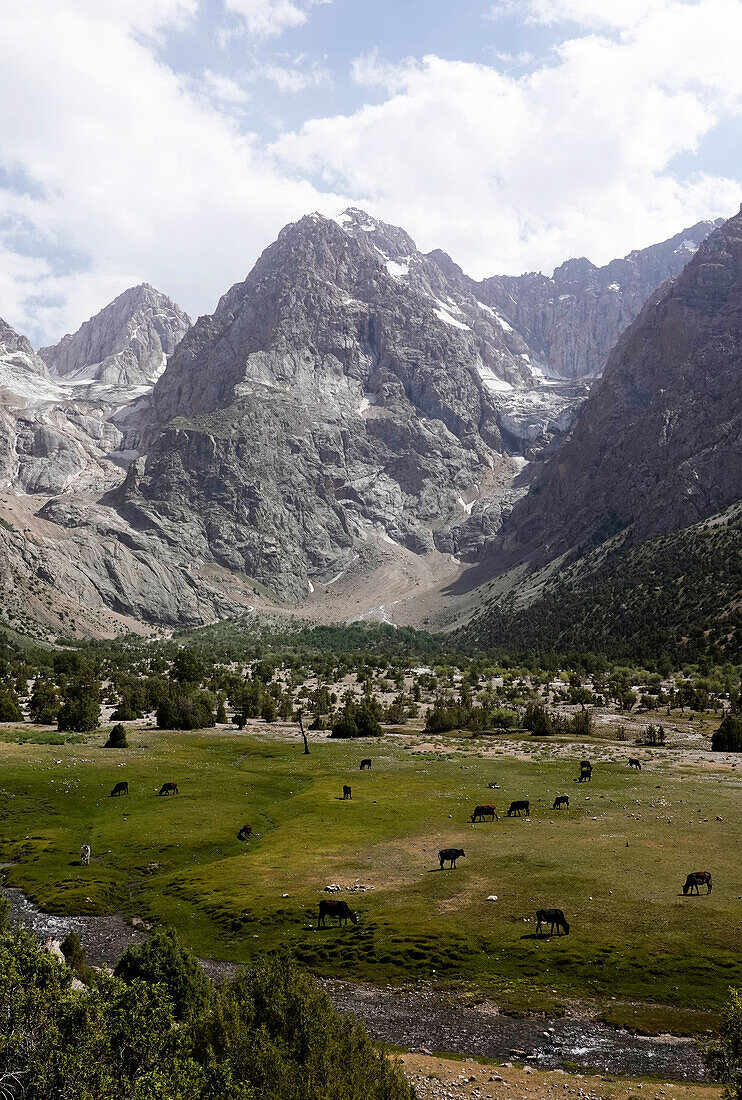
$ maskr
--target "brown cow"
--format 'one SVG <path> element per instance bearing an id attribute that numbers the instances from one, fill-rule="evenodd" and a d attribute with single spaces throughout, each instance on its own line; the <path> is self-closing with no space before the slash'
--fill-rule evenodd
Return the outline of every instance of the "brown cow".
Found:
<path id="1" fill-rule="evenodd" d="M 641 771 L 642 767 L 641 761 L 637 758 L 629 758 L 628 763 L 629 767 L 635 768 Z"/>
<path id="2" fill-rule="evenodd" d="M 325 920 L 326 916 L 333 916 L 337 918 L 340 925 L 344 925 L 349 919 L 355 925 L 358 919 L 356 913 L 351 910 L 345 901 L 337 899 L 323 899 L 319 901 L 318 927 L 325 927 Z"/>
<path id="3" fill-rule="evenodd" d="M 683 887 L 683 893 L 685 897 L 689 892 L 692 894 L 695 887 L 695 894 L 699 894 L 699 885 L 703 884 L 707 884 L 707 893 L 710 894 L 712 890 L 712 877 L 710 872 L 705 871 L 703 872 L 695 872 L 689 874 Z"/>
<path id="4" fill-rule="evenodd" d="M 176 782 L 165 782 L 162 786 L 159 792 L 158 791 L 159 796 L 163 795 L 174 794 L 178 794 L 178 787 Z"/>
<path id="5" fill-rule="evenodd" d="M 246 823 L 242 826 L 237 835 L 237 838 L 241 840 L 247 840 L 252 833 L 251 825 Z"/>

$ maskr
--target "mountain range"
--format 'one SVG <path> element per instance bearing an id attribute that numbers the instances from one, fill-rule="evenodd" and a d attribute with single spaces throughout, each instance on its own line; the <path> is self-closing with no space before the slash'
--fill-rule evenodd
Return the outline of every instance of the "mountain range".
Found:
<path id="1" fill-rule="evenodd" d="M 692 521 L 730 502 L 740 478 L 737 466 L 699 460 L 691 442 L 705 432 L 713 454 L 722 446 L 720 403 L 734 379 L 734 347 L 729 331 L 733 297 L 737 224 L 700 223 L 665 242 L 598 268 L 585 259 L 566 261 L 550 279 L 537 274 L 472 280 L 443 252 L 421 253 L 406 232 L 351 208 L 335 220 L 312 214 L 284 228 L 246 278 L 223 294 L 213 314 L 192 322 L 175 303 L 146 284 L 126 291 L 73 334 L 35 354 L 27 340 L 0 321 L 0 565 L 8 620 L 27 629 L 41 620 L 52 630 L 109 633 L 138 621 L 170 625 L 199 623 L 257 606 L 335 617 L 376 617 L 418 621 L 435 616 L 449 593 L 522 560 L 534 567 L 633 525 L 636 539 Z M 661 486 L 674 478 L 678 491 L 664 501 Z M 696 399 L 699 376 L 706 377 L 703 410 Z M 718 347 L 727 366 L 709 372 Z M 646 497 L 656 518 L 650 522 L 642 509 Z M 654 472 L 656 501 L 646 480 Z"/>

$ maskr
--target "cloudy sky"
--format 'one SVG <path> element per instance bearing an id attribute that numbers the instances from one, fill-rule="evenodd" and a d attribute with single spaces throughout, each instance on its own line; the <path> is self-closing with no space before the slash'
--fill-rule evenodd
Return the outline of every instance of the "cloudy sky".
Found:
<path id="1" fill-rule="evenodd" d="M 313 210 L 333 215 L 352 203 L 407 229 L 424 250 L 442 246 L 472 275 L 551 269 L 570 255 L 587 255 L 598 263 L 668 236 L 699 219 L 735 213 L 742 199 L 742 0 L 25 0 L 4 5 L 0 38 L 0 315 L 38 344 L 59 339 L 129 285 L 146 280 L 172 296 L 193 315 L 212 311 L 220 294 L 247 271 L 285 223 Z"/>

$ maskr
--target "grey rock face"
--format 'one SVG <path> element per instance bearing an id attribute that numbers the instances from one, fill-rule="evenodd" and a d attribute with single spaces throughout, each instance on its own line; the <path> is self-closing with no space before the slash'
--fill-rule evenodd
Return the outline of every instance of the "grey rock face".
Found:
<path id="1" fill-rule="evenodd" d="M 535 480 L 531 493 L 516 505 L 508 522 L 506 544 L 511 551 L 524 546 L 536 547 L 541 559 L 553 558 L 568 549 L 584 549 L 631 525 L 636 540 L 686 526 L 722 510 L 742 496 L 742 212 L 710 235 L 677 279 L 656 293 L 611 353 L 602 380 L 595 386 L 570 437 Z"/>
<path id="2" fill-rule="evenodd" d="M 579 376 L 611 328 L 625 324 L 630 309 L 607 314 L 596 281 L 609 279 L 586 261 L 568 261 L 553 280 L 580 305 L 540 306 L 529 288 L 542 277 L 523 276 L 520 304 L 507 301 L 499 281 L 473 282 L 441 251 L 422 255 L 406 232 L 351 209 L 335 221 L 313 215 L 285 228 L 247 276 L 223 296 L 214 314 L 190 324 L 182 311 L 149 287 L 133 288 L 53 348 L 42 349 L 55 377 L 22 337 L 0 327 L 0 473 L 5 489 L 32 496 L 42 535 L 0 532 L 0 558 L 8 563 L 4 582 L 22 591 L 38 581 L 80 603 L 169 624 L 203 622 L 231 612 L 251 598 L 253 580 L 281 596 L 300 599 L 320 583 L 363 571 L 385 541 L 422 555 L 435 550 L 474 562 L 500 542 L 503 522 L 529 514 L 521 500 L 545 458 L 560 448 L 587 397 L 588 384 Z M 627 257 L 637 296 L 664 272 L 669 262 L 663 246 Z M 714 313 L 727 270 L 692 291 L 696 308 Z M 554 366 L 556 351 L 573 365 L 561 377 Z M 588 357 L 579 357 L 587 330 L 593 334 Z M 560 332 L 569 309 L 575 325 Z"/>
<path id="3" fill-rule="evenodd" d="M 28 340 L 0 318 L 0 399 L 4 399 L 6 403 L 18 404 L 17 397 L 21 403 L 27 399 L 40 399 L 53 400 L 59 398 L 60 393 L 42 359 L 35 354 Z"/>
<path id="4" fill-rule="evenodd" d="M 157 531 L 165 541 L 186 545 L 199 557 L 245 573 L 290 597 L 306 596 L 312 580 L 327 581 L 345 569 L 363 544 L 374 534 L 422 554 L 434 548 L 438 530 L 465 521 L 478 497 L 491 495 L 496 476 L 509 463 L 503 404 L 522 394 L 525 404 L 542 382 L 519 335 L 479 301 L 463 281 L 450 280 L 438 264 L 419 253 L 406 233 L 350 210 L 336 222 L 314 214 L 283 230 L 249 275 L 222 298 L 214 315 L 199 320 L 179 345 L 153 392 L 151 417 L 142 430 L 146 456 L 131 467 L 125 484 L 112 500 L 135 527 Z M 565 411 L 548 407 L 552 392 L 545 389 L 541 409 L 532 415 L 523 437 L 530 447 Z M 475 523 L 462 546 L 470 556 L 485 534 Z M 518 429 L 506 429 L 515 441 Z"/>
<path id="5" fill-rule="evenodd" d="M 54 375 L 70 383 L 100 383 L 107 386 L 147 386 L 152 384 L 164 369 L 166 360 L 190 326 L 190 319 L 173 301 L 146 283 L 125 291 L 92 318 L 84 323 L 75 334 L 65 336 L 55 345 L 40 349 L 39 354 Z"/>
<path id="6" fill-rule="evenodd" d="M 608 354 L 624 330 L 636 317 L 652 292 L 669 278 L 679 274 L 702 242 L 720 222 L 702 221 L 666 241 L 642 250 L 636 250 L 599 269 L 585 258 L 569 260 L 556 269 L 551 279 L 534 272 L 517 277 L 499 276 L 486 279 L 480 284 L 480 298 L 498 310 L 522 333 L 536 355 L 547 362 L 550 368 L 564 378 L 580 378 L 600 373 Z"/>

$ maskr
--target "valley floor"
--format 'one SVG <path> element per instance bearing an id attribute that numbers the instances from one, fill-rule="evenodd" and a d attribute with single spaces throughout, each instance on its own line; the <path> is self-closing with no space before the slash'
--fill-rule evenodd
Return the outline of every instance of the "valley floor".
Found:
<path id="1" fill-rule="evenodd" d="M 303 756 L 296 727 L 258 722 L 242 733 L 227 728 L 191 733 L 167 733 L 133 723 L 128 750 L 103 749 L 100 734 L 65 740 L 49 731 L 50 744 L 14 743 L 12 728 L 1 732 L 0 853 L 8 886 L 21 888 L 41 909 L 58 914 L 123 914 L 128 919 L 172 923 L 201 957 L 244 963 L 260 950 L 286 943 L 317 975 L 417 988 L 423 984 L 487 997 L 506 1012 L 587 1013 L 597 1019 L 647 1032 L 695 1033 L 712 1027 L 730 986 L 739 982 L 742 875 L 738 858 L 742 780 L 730 756 L 707 752 L 699 719 L 675 722 L 667 748 L 638 749 L 611 723 L 587 740 L 437 736 L 407 729 L 373 742 L 348 743 L 313 734 L 310 756 Z M 317 929 L 317 904 L 332 884 L 360 915 L 356 927 Z M 572 925 L 570 937 L 540 938 L 535 933 L 535 911 L 542 906 L 562 907 Z M 680 888 L 688 871 L 711 869 L 715 888 L 710 896 L 684 897 Z M 468 818 L 478 802 L 495 802 L 500 821 L 473 825 Z M 439 870 L 437 850 L 454 846 L 466 850 L 455 870 Z M 516 798 L 530 798 L 531 817 L 505 817 L 508 804 Z M 595 766 L 592 784 L 577 784 L 579 760 L 588 754 Z M 177 797 L 156 797 L 163 781 L 178 781 Z M 80 844 L 92 846 L 92 866 L 78 866 Z M 132 793 L 111 799 L 110 790 L 124 777 Z M 569 793 L 569 811 L 552 811 L 552 800 Z M 235 834 L 247 820 L 254 832 L 246 845 Z M 626 766 L 629 754 L 643 757 L 641 773 Z M 372 756 L 373 770 L 359 772 L 359 759 Z M 352 785 L 352 801 L 341 799 L 344 783 Z"/>

